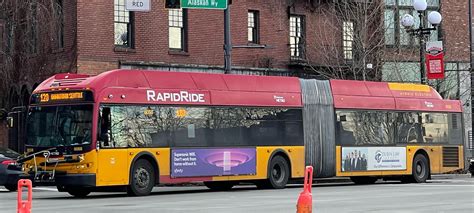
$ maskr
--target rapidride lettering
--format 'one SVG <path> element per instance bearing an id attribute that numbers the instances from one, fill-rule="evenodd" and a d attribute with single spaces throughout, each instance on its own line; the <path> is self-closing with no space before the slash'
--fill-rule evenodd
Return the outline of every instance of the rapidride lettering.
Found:
<path id="1" fill-rule="evenodd" d="M 174 92 L 156 92 L 152 90 L 147 90 L 147 100 L 149 101 L 164 102 L 177 102 L 198 103 L 206 103 L 205 99 L 204 94 L 195 93 L 191 93 L 186 91 Z"/>

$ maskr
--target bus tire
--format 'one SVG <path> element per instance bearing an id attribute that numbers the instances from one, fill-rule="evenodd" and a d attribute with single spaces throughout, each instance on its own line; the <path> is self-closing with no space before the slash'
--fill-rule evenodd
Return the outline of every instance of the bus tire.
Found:
<path id="1" fill-rule="evenodd" d="M 279 155 L 275 155 L 272 159 L 269 165 L 268 170 L 268 179 L 266 180 L 256 182 L 256 184 L 258 188 L 267 189 L 281 189 L 285 188 L 290 176 L 290 173 L 289 164 L 285 158 Z"/>
<path id="2" fill-rule="evenodd" d="M 375 177 L 365 176 L 352 176 L 354 177 L 350 177 L 351 181 L 355 183 L 356 184 L 362 185 L 367 184 L 372 184 L 374 183 L 379 179 Z"/>
<path id="3" fill-rule="evenodd" d="M 68 187 L 64 190 L 66 190 L 66 192 L 73 196 L 77 198 L 84 198 L 92 192 L 88 189 L 83 187 Z"/>
<path id="4" fill-rule="evenodd" d="M 144 196 L 150 194 L 155 184 L 155 172 L 153 167 L 149 161 L 144 159 L 138 159 L 134 164 L 131 173 L 131 179 L 129 187 L 128 185 L 127 193 L 132 196 Z"/>
<path id="5" fill-rule="evenodd" d="M 6 184 L 8 185 L 4 185 L 4 186 L 7 190 L 12 192 L 17 191 L 18 187 L 17 188 L 17 184 Z"/>
<path id="6" fill-rule="evenodd" d="M 212 182 L 214 181 L 210 181 L 208 182 L 204 182 L 204 185 L 211 190 L 216 191 L 226 191 L 232 189 L 235 184 L 234 182 L 228 181 L 218 181 Z"/>
<path id="7" fill-rule="evenodd" d="M 410 179 L 415 183 L 424 183 L 429 178 L 430 174 L 430 169 L 427 158 L 423 155 L 421 154 L 417 154 L 419 155 L 416 155 L 413 161 L 412 168 L 412 175 Z"/>

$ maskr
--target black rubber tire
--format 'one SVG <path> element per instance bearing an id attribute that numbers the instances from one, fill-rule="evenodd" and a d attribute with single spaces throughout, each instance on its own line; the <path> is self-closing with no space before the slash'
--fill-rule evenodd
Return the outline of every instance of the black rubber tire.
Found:
<path id="1" fill-rule="evenodd" d="M 411 178 L 412 182 L 417 183 L 425 183 L 428 178 L 429 178 L 430 174 L 430 166 L 429 166 L 427 158 L 423 155 L 421 154 L 417 154 L 419 155 L 416 155 L 413 161 L 412 168 L 412 174 Z"/>
<path id="2" fill-rule="evenodd" d="M 362 185 L 367 184 L 373 184 L 379 179 L 375 177 L 365 176 L 352 176 L 354 177 L 350 177 L 351 181 L 352 181 L 356 184 Z"/>
<path id="3" fill-rule="evenodd" d="M 17 191 L 18 187 L 18 185 L 16 184 L 8 184 L 3 186 L 8 190 L 12 192 Z"/>
<path id="4" fill-rule="evenodd" d="M 289 162 L 283 157 L 279 155 L 273 157 L 269 165 L 268 170 L 268 177 L 270 177 L 266 180 L 256 182 L 257 187 L 263 189 L 281 189 L 285 188 L 290 176 Z"/>
<path id="5" fill-rule="evenodd" d="M 211 190 L 216 191 L 226 191 L 232 189 L 233 186 L 236 185 L 234 182 L 228 181 L 216 181 L 214 182 L 204 182 L 204 185 Z"/>
<path id="6" fill-rule="evenodd" d="M 127 193 L 132 196 L 145 196 L 150 194 L 152 190 L 155 185 L 155 172 L 153 167 L 149 161 L 144 159 L 138 159 L 135 163 L 131 172 L 131 176 L 130 185 L 128 186 Z"/>
<path id="7" fill-rule="evenodd" d="M 80 187 L 67 187 L 65 190 L 71 195 L 77 198 L 84 198 L 91 193 L 91 190 L 86 188 Z"/>

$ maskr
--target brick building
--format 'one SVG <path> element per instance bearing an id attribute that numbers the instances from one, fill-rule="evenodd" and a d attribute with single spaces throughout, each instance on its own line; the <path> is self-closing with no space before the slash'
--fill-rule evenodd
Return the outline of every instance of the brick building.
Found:
<path id="1" fill-rule="evenodd" d="M 149 12 L 130 12 L 125 10 L 125 0 L 90 1 L 40 0 L 26 0 L 19 3 L 15 0 L 6 0 L 0 7 L 0 50 L 1 73 L 8 80 L 1 83 L 0 107 L 9 110 L 16 105 L 27 105 L 28 96 L 37 84 L 54 73 L 67 72 L 94 74 L 117 68 L 213 72 L 223 72 L 224 56 L 223 46 L 224 38 L 224 12 L 220 10 L 164 9 L 165 0 L 150 0 L 151 8 Z M 410 36 L 405 34 L 399 25 L 399 16 L 410 11 L 411 0 L 341 0 L 234 0 L 230 8 L 231 15 L 232 57 L 233 73 L 242 74 L 277 75 L 323 78 L 336 78 L 399 81 L 417 81 L 418 48 Z M 430 0 L 430 10 L 440 10 L 444 18 L 440 31 L 434 36 L 444 41 L 448 68 L 454 71 L 464 70 L 469 61 L 467 0 Z M 23 10 L 11 10 L 15 6 Z M 0 137 L 0 143 L 6 137 Z M 21 15 L 13 17 L 16 13 Z"/>

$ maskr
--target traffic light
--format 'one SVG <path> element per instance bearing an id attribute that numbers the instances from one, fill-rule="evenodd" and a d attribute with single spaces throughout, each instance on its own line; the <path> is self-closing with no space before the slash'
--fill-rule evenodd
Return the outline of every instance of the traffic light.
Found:
<path id="1" fill-rule="evenodd" d="M 180 0 L 166 0 L 165 3 L 165 8 L 170 9 L 179 9 L 180 7 Z"/>

